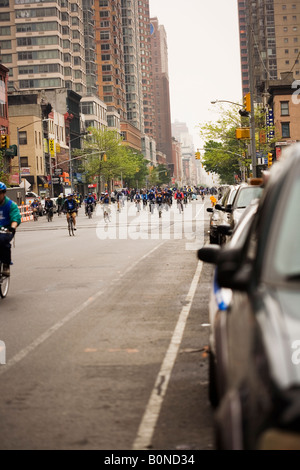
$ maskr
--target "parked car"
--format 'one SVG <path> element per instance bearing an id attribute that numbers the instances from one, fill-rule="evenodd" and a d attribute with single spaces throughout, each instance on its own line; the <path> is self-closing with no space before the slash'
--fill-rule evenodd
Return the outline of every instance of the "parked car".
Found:
<path id="1" fill-rule="evenodd" d="M 216 265 L 216 282 L 219 289 L 229 294 L 223 312 L 219 307 L 214 319 L 213 340 L 216 356 L 214 364 L 220 387 L 215 412 L 216 448 L 230 450 L 275 449 L 300 449 L 300 234 L 299 202 L 300 198 L 300 143 L 289 149 L 279 162 L 275 163 L 271 169 L 269 179 L 259 201 L 257 209 L 243 235 L 236 243 L 229 243 L 221 247 L 217 245 L 205 246 L 198 253 L 199 259 Z"/>
<path id="2" fill-rule="evenodd" d="M 207 212 L 211 213 L 209 225 L 209 238 L 211 244 L 220 244 L 225 243 L 226 237 L 218 230 L 218 226 L 229 222 L 231 215 L 227 212 L 225 212 L 227 206 L 231 206 L 235 195 L 239 186 L 237 185 L 230 185 L 226 187 L 223 195 L 216 205 L 212 207 L 207 208 Z"/>
<path id="3" fill-rule="evenodd" d="M 239 220 L 242 214 L 248 205 L 255 199 L 260 197 L 262 193 L 262 178 L 257 178 L 255 179 L 250 179 L 249 183 L 243 183 L 239 186 L 237 191 L 231 204 L 228 203 L 225 208 L 225 212 L 229 223 L 233 229 Z"/>

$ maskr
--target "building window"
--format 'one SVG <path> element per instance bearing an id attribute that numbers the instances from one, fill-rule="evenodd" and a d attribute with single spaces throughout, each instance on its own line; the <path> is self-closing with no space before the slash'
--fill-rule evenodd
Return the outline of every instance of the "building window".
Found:
<path id="1" fill-rule="evenodd" d="M 289 114 L 289 101 L 282 101 L 280 102 L 281 110 L 281 116 L 288 116 Z"/>
<path id="2" fill-rule="evenodd" d="M 22 145 L 27 145 L 27 131 L 19 131 L 19 144 Z"/>
<path id="3" fill-rule="evenodd" d="M 21 168 L 22 167 L 26 167 L 30 166 L 28 164 L 28 157 L 20 157 Z"/>
<path id="4" fill-rule="evenodd" d="M 288 122 L 282 122 L 281 124 L 281 128 L 282 138 L 289 138 L 290 136 L 290 123 Z"/>

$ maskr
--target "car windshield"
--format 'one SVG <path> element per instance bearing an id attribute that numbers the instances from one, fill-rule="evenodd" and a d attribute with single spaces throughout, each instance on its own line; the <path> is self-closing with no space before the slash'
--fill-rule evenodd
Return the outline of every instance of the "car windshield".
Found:
<path id="1" fill-rule="evenodd" d="M 288 202 L 285 206 L 278 232 L 277 231 L 275 242 L 272 259 L 273 261 L 273 267 L 278 274 L 288 280 L 296 280 L 300 279 L 300 221 L 299 212 L 300 190 L 300 177 L 298 177 L 293 184 L 288 198 Z"/>
<path id="2" fill-rule="evenodd" d="M 241 189 L 237 195 L 237 199 L 235 203 L 236 208 L 240 209 L 243 208 L 247 207 L 254 199 L 259 198 L 260 198 L 261 194 L 262 194 L 263 188 L 259 186 L 249 186 L 247 187 L 241 188 Z"/>

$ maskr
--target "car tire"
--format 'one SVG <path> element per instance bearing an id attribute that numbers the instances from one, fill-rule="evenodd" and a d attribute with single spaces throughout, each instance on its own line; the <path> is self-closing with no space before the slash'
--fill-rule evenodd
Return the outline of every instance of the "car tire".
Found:
<path id="1" fill-rule="evenodd" d="M 210 350 L 209 355 L 209 400 L 213 408 L 215 408 L 218 406 L 219 402 L 217 388 L 216 376 L 215 363 L 215 358 L 214 354 Z"/>

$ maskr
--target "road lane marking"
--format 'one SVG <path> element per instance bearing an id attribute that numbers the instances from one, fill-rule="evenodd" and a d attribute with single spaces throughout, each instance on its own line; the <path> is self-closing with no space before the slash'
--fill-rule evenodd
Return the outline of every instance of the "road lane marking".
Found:
<path id="1" fill-rule="evenodd" d="M 62 319 L 47 330 L 34 341 L 25 348 L 18 353 L 6 363 L 6 365 L 1 366 L 0 371 L 0 376 L 22 360 L 31 352 L 34 350 L 48 339 L 57 331 L 67 323 L 78 315 L 79 313 L 92 304 L 102 295 L 106 292 L 106 289 L 99 291 L 73 310 Z M 114 284 L 118 282 L 132 270 L 142 261 L 153 253 L 163 245 L 166 241 L 163 241 L 152 249 L 147 253 L 140 258 L 130 266 L 122 273 L 118 279 L 114 279 L 110 284 L 109 288 L 111 288 Z"/>
<path id="2" fill-rule="evenodd" d="M 178 352 L 182 339 L 185 327 L 202 271 L 203 263 L 199 261 L 188 293 L 186 299 L 186 304 L 182 309 L 170 343 L 160 370 L 156 379 L 156 381 L 144 414 L 140 424 L 136 438 L 133 445 L 133 450 L 148 450 L 150 447 L 153 435 L 159 416 L 164 397 L 166 393 L 171 374 Z"/>

